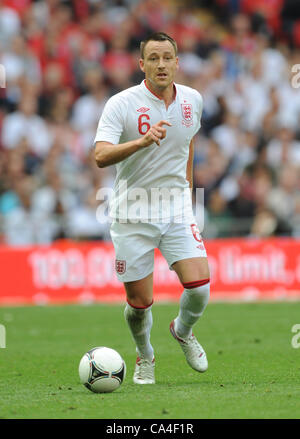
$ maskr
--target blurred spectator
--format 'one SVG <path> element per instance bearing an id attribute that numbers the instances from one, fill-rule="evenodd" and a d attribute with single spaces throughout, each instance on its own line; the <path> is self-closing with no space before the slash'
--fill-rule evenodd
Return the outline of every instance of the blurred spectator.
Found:
<path id="1" fill-rule="evenodd" d="M 42 187 L 36 189 L 31 198 L 31 204 L 32 210 L 36 215 L 51 216 L 55 214 L 63 215 L 75 206 L 76 202 L 76 197 L 70 190 L 63 186 L 60 176 L 53 170 L 51 170 L 46 177 L 47 178 Z"/>
<path id="2" fill-rule="evenodd" d="M 291 219 L 296 211 L 297 207 L 297 197 L 299 193 L 300 184 L 300 180 L 299 169 L 293 164 L 286 164 L 279 170 L 278 181 L 276 186 L 272 188 L 268 196 L 268 199 L 266 205 L 270 207 L 274 213 L 276 213 L 277 217 L 287 222 Z"/>
<path id="3" fill-rule="evenodd" d="M 197 76 L 201 70 L 202 66 L 202 62 L 201 58 L 197 54 L 197 44 L 198 40 L 197 36 L 192 33 L 187 33 L 182 37 L 181 42 L 181 47 L 179 59 L 179 65 L 184 74 L 188 76 Z"/>
<path id="4" fill-rule="evenodd" d="M 288 35 L 289 41 L 291 45 L 298 45 L 299 47 L 300 41 L 300 0 L 284 0 L 281 12 L 282 24 L 282 28 L 284 32 Z"/>
<path id="5" fill-rule="evenodd" d="M 73 127 L 79 131 L 82 131 L 92 129 L 94 130 L 97 125 L 104 106 L 108 98 L 107 89 L 104 83 L 103 74 L 98 66 L 87 70 L 84 75 L 83 82 L 83 88 L 85 92 L 82 96 L 77 99 L 73 107 L 72 119 L 71 119 Z"/>
<path id="6" fill-rule="evenodd" d="M 261 129 L 262 121 L 270 107 L 269 90 L 264 81 L 263 67 L 261 57 L 254 56 L 249 64 L 249 71 L 240 78 L 241 86 L 241 91 L 244 103 L 243 121 L 244 127 L 248 129 L 248 130 L 257 131 Z"/>
<path id="7" fill-rule="evenodd" d="M 125 34 L 120 34 L 117 30 L 111 40 L 107 51 L 102 60 L 102 64 L 109 81 L 111 90 L 110 94 L 114 94 L 133 85 L 130 80 L 131 76 L 136 68 L 137 67 L 133 55 L 127 50 L 129 43 L 129 35 Z"/>
<path id="8" fill-rule="evenodd" d="M 91 190 L 84 198 L 82 203 L 76 206 L 68 212 L 67 219 L 66 231 L 69 236 L 76 239 L 81 239 L 106 240 L 110 239 L 109 228 L 111 227 L 107 217 L 101 211 L 97 210 L 101 205 L 97 200 L 96 196 L 98 188 L 95 190 Z"/>
<path id="9" fill-rule="evenodd" d="M 219 30 L 215 23 L 203 23 L 201 35 L 200 39 L 196 43 L 196 52 L 198 56 L 203 59 L 207 59 L 210 57 L 211 53 L 215 52 L 220 48 L 219 43 L 220 36 L 219 35 Z"/>
<path id="10" fill-rule="evenodd" d="M 37 108 L 37 101 L 35 97 L 31 95 L 23 95 L 17 111 L 9 114 L 4 117 L 2 127 L 2 143 L 4 148 L 9 149 L 15 148 L 18 143 L 24 138 L 26 138 L 32 152 L 36 154 L 38 157 L 45 158 L 52 144 L 52 139 L 49 128 L 44 120 L 36 114 Z"/>
<path id="11" fill-rule="evenodd" d="M 223 153 L 229 160 L 233 158 L 237 153 L 241 143 L 241 138 L 242 134 L 240 128 L 240 120 L 239 116 L 229 112 L 224 115 L 224 122 L 212 130 L 211 135 L 212 139 L 219 145 Z"/>
<path id="12" fill-rule="evenodd" d="M 276 134 L 276 137 L 271 140 L 266 147 L 266 161 L 270 166 L 274 168 L 278 168 L 282 164 L 288 163 L 293 164 L 300 167 L 300 142 L 295 139 L 295 132 L 291 129 L 285 126 L 279 128 Z"/>
<path id="13" fill-rule="evenodd" d="M 241 10 L 245 13 L 249 14 L 254 18 L 259 19 L 260 17 L 259 23 L 264 26 L 276 33 L 279 32 L 281 23 L 280 20 L 280 16 L 281 10 L 285 0 L 241 0 Z"/>
<path id="14" fill-rule="evenodd" d="M 9 245 L 18 246 L 37 244 L 49 244 L 60 235 L 60 228 L 59 226 L 60 218 L 56 221 L 48 215 L 44 215 L 41 211 L 36 212 L 32 208 L 32 203 L 31 199 L 34 189 L 34 180 L 30 176 L 14 182 L 15 192 L 18 198 L 18 205 L 14 206 L 4 217 L 4 227 L 5 243 Z"/>
<path id="15" fill-rule="evenodd" d="M 0 52 L 0 59 L 1 63 L 4 67 L 6 75 L 6 97 L 7 103 L 15 105 L 20 102 L 24 88 L 28 85 L 30 85 L 38 91 L 41 81 L 41 71 L 39 61 L 30 51 L 23 36 L 19 35 L 14 35 L 11 40 L 8 48 Z"/>
<path id="16" fill-rule="evenodd" d="M 206 221 L 204 227 L 204 232 L 206 236 L 208 235 L 212 237 L 220 237 L 218 236 L 228 237 L 232 236 L 233 230 L 233 216 L 231 212 L 228 207 L 227 201 L 217 189 L 212 192 L 208 203 L 206 213 L 207 211 Z"/>
<path id="17" fill-rule="evenodd" d="M 252 33 L 251 22 L 250 18 L 246 14 L 238 13 L 231 16 L 230 25 L 230 32 L 225 37 L 223 43 L 223 47 L 229 51 L 239 56 L 240 58 L 236 60 L 238 68 L 242 68 L 245 63 L 253 54 L 255 50 L 255 39 Z"/>
<path id="18" fill-rule="evenodd" d="M 21 22 L 19 17 L 16 11 L 11 8 L 6 6 L 5 0 L 0 0 L 0 51 L 9 46 L 11 39 L 20 32 L 21 28 Z"/>
<path id="19" fill-rule="evenodd" d="M 255 237 L 260 238 L 264 238 L 269 237 L 275 235 L 276 230 L 278 226 L 278 221 L 275 214 L 270 210 L 264 208 L 255 215 L 251 228 L 250 234 Z"/>
<path id="20" fill-rule="evenodd" d="M 238 190 L 236 196 L 229 201 L 228 206 L 230 210 L 235 218 L 253 218 L 255 211 L 254 193 L 253 182 L 253 178 L 250 169 L 246 168 L 241 175 L 237 180 L 238 184 Z M 248 234 L 248 228 L 247 231 Z"/>

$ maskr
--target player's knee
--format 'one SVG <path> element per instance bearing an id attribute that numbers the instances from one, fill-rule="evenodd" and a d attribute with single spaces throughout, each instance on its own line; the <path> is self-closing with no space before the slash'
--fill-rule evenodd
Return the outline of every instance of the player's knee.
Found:
<path id="1" fill-rule="evenodd" d="M 198 300 L 202 302 L 204 301 L 208 302 L 210 294 L 210 279 L 205 279 L 203 280 L 191 282 L 183 283 L 184 289 L 188 292 L 189 296 L 194 298 L 194 300 Z"/>
<path id="2" fill-rule="evenodd" d="M 149 314 L 149 310 L 151 314 L 151 307 L 153 302 L 152 302 L 146 306 L 135 306 L 132 304 L 127 300 L 127 303 L 124 311 L 124 315 L 125 319 L 130 325 L 133 324 L 138 324 L 145 319 L 145 316 Z"/>
<path id="3" fill-rule="evenodd" d="M 152 306 L 153 302 L 153 301 L 152 297 L 151 299 L 147 297 L 128 297 L 127 300 L 127 304 L 133 309 L 139 310 L 146 309 Z"/>

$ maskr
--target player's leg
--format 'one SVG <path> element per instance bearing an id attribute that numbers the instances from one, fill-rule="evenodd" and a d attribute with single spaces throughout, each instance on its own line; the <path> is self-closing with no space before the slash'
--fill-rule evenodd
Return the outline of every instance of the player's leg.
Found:
<path id="1" fill-rule="evenodd" d="M 124 282 L 124 286 L 126 291 L 127 298 L 127 302 L 133 306 L 137 308 L 144 308 L 149 306 L 149 304 L 152 304 L 153 298 L 153 273 L 150 273 L 149 275 L 142 279 L 128 282 Z"/>
<path id="2" fill-rule="evenodd" d="M 180 301 L 179 313 L 174 322 L 174 328 L 177 335 L 183 338 L 188 338 L 192 333 L 192 328 L 201 316 L 205 309 L 209 300 L 210 290 L 210 277 L 207 257 L 197 257 L 180 260 L 174 263 L 172 267 L 177 274 L 184 288 Z"/>
<path id="3" fill-rule="evenodd" d="M 154 351 L 150 341 L 150 335 L 153 321 L 152 317 L 153 289 L 153 275 L 152 273 L 145 278 L 140 280 L 123 283 L 127 294 L 127 304 L 125 308 L 124 314 L 131 333 L 136 345 L 137 356 L 133 380 L 136 384 L 155 384 L 154 370 L 155 364 L 154 355 Z"/>
<path id="4" fill-rule="evenodd" d="M 153 289 L 153 275 L 152 273 L 145 278 L 140 280 L 123 283 L 127 294 L 127 304 L 125 308 L 124 314 L 137 348 L 137 352 L 139 357 L 152 361 L 154 353 L 153 348 L 150 342 L 150 334 L 153 321 L 152 317 Z"/>
<path id="5" fill-rule="evenodd" d="M 172 224 L 167 232 L 161 241 L 160 249 L 167 260 L 171 269 L 176 272 L 182 284 L 184 289 L 180 299 L 179 312 L 177 316 L 170 324 L 170 330 L 175 339 L 179 342 L 188 363 L 191 367 L 200 372 L 204 372 L 208 366 L 205 352 L 192 332 L 193 327 L 203 313 L 209 299 L 210 287 L 209 277 L 210 277 L 206 251 L 201 236 L 195 223 L 190 224 Z"/>
<path id="6" fill-rule="evenodd" d="M 111 234 L 116 254 L 116 272 L 118 278 L 124 285 L 127 296 L 127 302 L 124 313 L 126 321 L 135 342 L 138 357 L 133 381 L 141 384 L 154 383 L 154 362 L 152 363 L 154 355 L 152 346 L 150 342 L 150 335 L 152 324 L 153 285 L 154 249 L 157 245 L 156 241 L 159 237 L 155 236 L 156 230 L 152 228 L 147 224 L 113 223 L 111 227 Z"/>

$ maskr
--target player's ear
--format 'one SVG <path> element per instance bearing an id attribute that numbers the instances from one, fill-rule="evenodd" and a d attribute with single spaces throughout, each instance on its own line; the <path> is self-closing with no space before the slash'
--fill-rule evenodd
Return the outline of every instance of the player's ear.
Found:
<path id="1" fill-rule="evenodd" d="M 176 68 L 178 71 L 179 67 L 179 59 L 177 55 L 176 60 Z"/>
<path id="2" fill-rule="evenodd" d="M 140 68 L 143 72 L 145 72 L 144 67 L 144 61 L 141 57 L 139 60 L 139 64 Z"/>

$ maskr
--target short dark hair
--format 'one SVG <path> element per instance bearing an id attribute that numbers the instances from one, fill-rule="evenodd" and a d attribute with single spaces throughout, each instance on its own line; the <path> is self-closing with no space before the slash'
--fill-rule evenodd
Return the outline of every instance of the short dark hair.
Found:
<path id="1" fill-rule="evenodd" d="M 174 49 L 175 53 L 176 56 L 177 54 L 177 44 L 175 40 L 164 32 L 157 32 L 152 34 L 140 43 L 140 55 L 143 60 L 144 58 L 144 51 L 146 44 L 150 41 L 169 41 L 172 45 Z"/>

